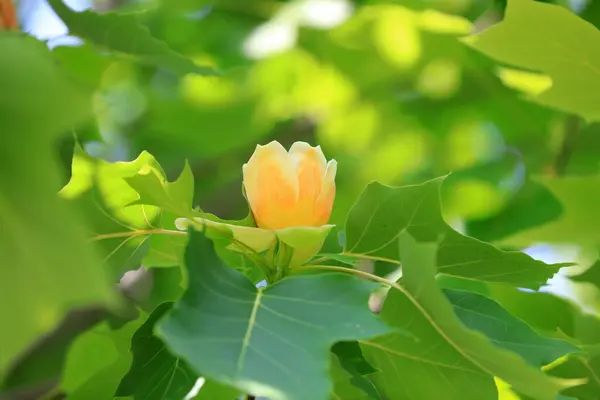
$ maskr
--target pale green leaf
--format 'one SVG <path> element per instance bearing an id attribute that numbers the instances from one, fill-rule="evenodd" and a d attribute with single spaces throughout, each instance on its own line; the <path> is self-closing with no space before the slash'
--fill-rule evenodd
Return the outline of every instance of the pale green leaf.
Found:
<path id="1" fill-rule="evenodd" d="M 566 112 L 576 114 L 590 121 L 600 120 L 600 52 L 597 44 L 600 40 L 600 33 L 597 28 L 562 6 L 530 0 L 508 0 L 504 20 L 468 40 L 471 46 L 485 54 L 505 64 L 547 74 L 553 81 L 550 89 L 529 98 L 537 103 Z"/>
<path id="2" fill-rule="evenodd" d="M 21 33 L 0 32 L 0 158 L 0 209 L 0 305 L 0 320 L 10 322 L 10 329 L 2 329 L 0 336 L 0 377 L 4 374 L 5 368 L 39 336 L 55 328 L 69 310 L 91 304 L 104 304 L 111 299 L 111 290 L 101 266 L 101 260 L 85 237 L 86 228 L 78 214 L 55 194 L 60 189 L 61 173 L 54 153 L 56 140 L 90 116 L 90 94 L 71 81 L 50 56 L 48 49 L 41 43 Z"/>

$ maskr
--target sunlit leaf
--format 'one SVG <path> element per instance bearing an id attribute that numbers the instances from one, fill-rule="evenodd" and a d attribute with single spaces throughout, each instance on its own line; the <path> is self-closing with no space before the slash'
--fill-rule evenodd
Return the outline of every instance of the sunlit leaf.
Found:
<path id="1" fill-rule="evenodd" d="M 489 244 L 456 232 L 446 224 L 441 215 L 439 193 L 443 178 L 438 178 L 421 184 L 401 187 L 391 187 L 375 182 L 368 185 L 350 211 L 346 224 L 346 244 L 344 253 L 361 257 L 398 263 L 400 255 L 396 240 L 403 232 L 407 232 L 420 240 L 435 240 L 439 235 L 443 235 L 443 241 L 439 248 L 436 261 L 438 273 L 490 282 L 511 284 L 521 287 L 537 288 L 543 284 L 558 271 L 562 264 L 548 265 L 540 261 L 535 260 L 523 253 L 515 251 L 503 251 Z"/>
<path id="2" fill-rule="evenodd" d="M 600 38 L 600 32 L 593 25 L 577 16 L 566 8 L 558 5 L 530 0 L 508 0 L 504 19 L 500 23 L 469 39 L 470 45 L 487 55 L 501 62 L 509 65 L 547 74 L 553 82 L 550 89 L 529 98 L 543 105 L 567 112 L 576 114 L 590 121 L 600 119 L 600 111 L 597 106 L 600 101 L 600 56 L 594 47 L 581 45 L 585 43 L 596 43 Z"/>
<path id="3" fill-rule="evenodd" d="M 114 279 L 119 279 L 126 270 L 139 267 L 141 263 L 149 267 L 158 266 L 178 266 L 186 243 L 185 232 L 163 232 L 167 230 L 173 230 L 175 218 L 180 215 L 175 212 L 192 213 L 191 202 L 193 184 L 189 167 L 185 167 L 179 179 L 172 183 L 167 181 L 162 171 L 152 156 L 145 151 L 134 161 L 112 163 L 92 157 L 77 146 L 74 156 L 71 181 L 61 190 L 61 195 L 84 209 L 92 230 L 88 236 L 102 251 L 105 263 L 109 266 Z M 135 185 L 135 190 L 129 183 L 130 179 Z"/>

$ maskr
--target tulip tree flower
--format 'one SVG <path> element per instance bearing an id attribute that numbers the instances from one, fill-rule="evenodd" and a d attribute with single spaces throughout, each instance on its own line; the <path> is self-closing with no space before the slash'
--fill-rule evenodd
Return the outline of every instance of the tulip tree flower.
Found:
<path id="1" fill-rule="evenodd" d="M 266 260 L 273 272 L 280 276 L 288 268 L 304 264 L 319 251 L 333 226 L 327 224 L 330 216 L 335 195 L 335 179 L 337 164 L 334 159 L 327 162 L 319 146 L 313 147 L 303 142 L 294 142 L 288 153 L 279 142 L 274 141 L 264 146 L 258 145 L 250 160 L 243 167 L 243 181 L 245 194 L 253 217 L 257 227 L 242 226 L 215 221 L 204 218 L 187 219 L 181 218 L 175 221 L 178 229 L 187 229 L 190 225 L 232 238 L 229 249 L 237 252 L 258 254 Z"/>
<path id="2" fill-rule="evenodd" d="M 335 177 L 338 163 L 334 160 L 327 161 L 319 146 L 313 147 L 304 142 L 293 143 L 288 153 L 279 142 L 274 141 L 264 146 L 258 146 L 249 161 L 243 167 L 243 180 L 246 196 L 258 227 L 273 230 L 299 226 L 324 226 L 328 221 L 330 216 L 335 195 Z"/>

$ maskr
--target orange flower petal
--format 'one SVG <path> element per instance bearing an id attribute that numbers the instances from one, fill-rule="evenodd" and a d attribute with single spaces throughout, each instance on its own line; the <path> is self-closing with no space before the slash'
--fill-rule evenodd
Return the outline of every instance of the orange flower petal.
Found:
<path id="1" fill-rule="evenodd" d="M 264 146 L 258 146 L 249 161 L 243 167 L 243 180 L 247 198 L 258 226 L 267 229 L 277 229 L 272 226 L 278 225 L 278 220 L 286 210 L 293 210 L 298 199 L 298 184 L 295 169 L 287 152 L 278 142 L 274 141 Z"/>

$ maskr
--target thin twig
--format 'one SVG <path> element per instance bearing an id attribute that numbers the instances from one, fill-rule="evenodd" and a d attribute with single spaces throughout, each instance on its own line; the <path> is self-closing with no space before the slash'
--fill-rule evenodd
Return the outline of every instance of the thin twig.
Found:
<path id="1" fill-rule="evenodd" d="M 563 140 L 562 141 L 561 146 L 555 158 L 550 172 L 552 176 L 560 176 L 564 174 L 573 154 L 574 146 L 579 135 L 581 122 L 579 117 L 572 115 L 565 119 Z"/>

